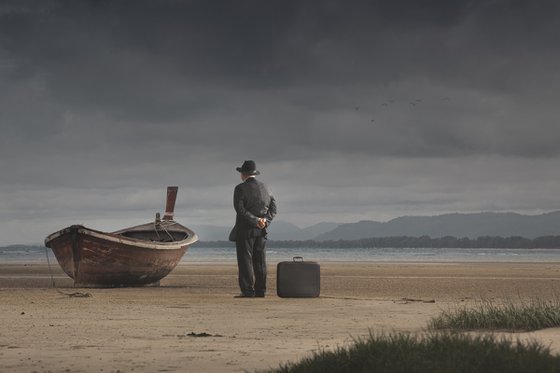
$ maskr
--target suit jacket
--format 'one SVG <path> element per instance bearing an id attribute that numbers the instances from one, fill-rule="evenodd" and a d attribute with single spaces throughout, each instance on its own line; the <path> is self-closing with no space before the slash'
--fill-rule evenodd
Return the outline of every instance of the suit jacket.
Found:
<path id="1" fill-rule="evenodd" d="M 267 232 L 266 229 L 270 224 L 277 213 L 275 200 L 264 183 L 251 176 L 242 183 L 237 185 L 234 190 L 233 202 L 236 213 L 236 222 L 229 239 L 234 241 L 239 238 L 255 237 L 266 236 Z M 259 218 L 266 218 L 266 227 L 260 230 L 257 225 Z"/>

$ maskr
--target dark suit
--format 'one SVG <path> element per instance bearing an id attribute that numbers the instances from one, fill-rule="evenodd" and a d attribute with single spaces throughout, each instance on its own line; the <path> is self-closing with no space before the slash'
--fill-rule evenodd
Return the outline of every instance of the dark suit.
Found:
<path id="1" fill-rule="evenodd" d="M 234 229 L 239 273 L 239 285 L 243 295 L 263 295 L 266 291 L 266 245 L 267 233 L 266 229 L 276 215 L 276 203 L 265 184 L 253 177 L 250 177 L 235 187 L 233 201 L 236 213 L 236 221 Z M 262 229 L 256 227 L 260 218 L 266 218 L 266 227 Z"/>

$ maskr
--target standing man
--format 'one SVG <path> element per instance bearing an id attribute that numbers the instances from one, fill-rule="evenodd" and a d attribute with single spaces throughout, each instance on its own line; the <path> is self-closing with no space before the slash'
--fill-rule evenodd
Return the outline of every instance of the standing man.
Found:
<path id="1" fill-rule="evenodd" d="M 264 297 L 266 292 L 266 278 L 267 274 L 265 253 L 267 236 L 266 228 L 270 225 L 277 212 L 275 200 L 268 190 L 265 184 L 255 178 L 260 172 L 256 170 L 256 165 L 254 161 L 246 160 L 242 166 L 235 169 L 240 173 L 242 183 L 235 186 L 233 200 L 236 215 L 236 222 L 229 239 L 236 242 L 237 257 L 239 272 L 239 285 L 242 293 L 237 297 Z"/>

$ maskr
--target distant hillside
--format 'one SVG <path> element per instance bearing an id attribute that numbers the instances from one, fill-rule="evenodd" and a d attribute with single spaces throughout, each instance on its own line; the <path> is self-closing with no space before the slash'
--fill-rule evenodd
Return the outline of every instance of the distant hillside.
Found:
<path id="1" fill-rule="evenodd" d="M 270 240 L 307 240 L 312 239 L 321 234 L 328 232 L 338 226 L 338 223 L 323 222 L 305 228 L 301 228 L 291 223 L 280 220 L 274 221 L 268 230 Z M 208 225 L 193 225 L 189 227 L 195 231 L 201 241 L 222 241 L 227 240 L 230 231 L 232 227 L 228 227 Z M 232 222 L 233 227 L 234 222 Z"/>
<path id="2" fill-rule="evenodd" d="M 319 223 L 305 228 L 301 228 L 289 223 L 281 221 L 276 221 L 269 227 L 269 240 L 308 240 L 313 239 L 317 236 L 330 231 L 340 225 L 336 223 L 326 222 Z"/>
<path id="3" fill-rule="evenodd" d="M 449 236 L 475 238 L 483 236 L 499 236 L 504 237 L 519 236 L 530 239 L 550 235 L 560 235 L 560 211 L 537 215 L 524 215 L 513 213 L 494 213 L 490 212 L 465 214 L 457 213 L 432 216 L 404 216 L 386 222 L 362 221 L 354 223 L 340 224 L 329 222 L 323 222 L 302 229 L 291 223 L 280 220 L 274 221 L 269 230 L 269 240 L 291 240 L 295 241 L 314 240 L 354 240 L 364 238 L 406 236 L 414 237 L 429 236 L 433 238 Z M 231 227 L 204 225 L 194 225 L 190 226 L 198 235 L 201 241 L 226 241 Z"/>
<path id="4" fill-rule="evenodd" d="M 387 222 L 365 221 L 340 225 L 330 231 L 315 237 L 316 240 L 349 240 L 376 237 L 407 236 L 417 237 L 426 235 L 432 237 L 440 237 L 449 236 L 475 238 L 483 236 L 500 236 L 504 237 L 519 236 L 532 239 L 537 237 L 560 234 L 560 211 L 537 215 L 524 215 L 513 213 L 482 213 L 462 214 L 458 213 L 433 216 L 407 216 L 394 219 Z"/>

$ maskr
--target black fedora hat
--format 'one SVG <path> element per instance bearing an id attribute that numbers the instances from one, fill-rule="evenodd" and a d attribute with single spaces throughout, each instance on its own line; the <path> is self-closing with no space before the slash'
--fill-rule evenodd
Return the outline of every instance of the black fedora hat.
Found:
<path id="1" fill-rule="evenodd" d="M 241 167 L 237 167 L 236 170 L 241 173 L 251 175 L 260 175 L 260 171 L 256 170 L 256 165 L 254 161 L 252 160 L 246 160 Z"/>

